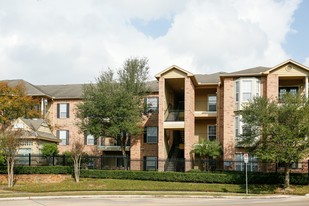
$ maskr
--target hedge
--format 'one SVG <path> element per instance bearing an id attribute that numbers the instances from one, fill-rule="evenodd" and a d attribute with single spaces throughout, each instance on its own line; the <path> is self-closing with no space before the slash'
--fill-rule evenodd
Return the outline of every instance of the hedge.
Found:
<path id="1" fill-rule="evenodd" d="M 172 172 L 143 171 L 135 171 L 113 170 L 83 170 L 82 168 L 80 175 L 81 178 L 90 178 L 113 179 L 147 180 L 156 181 L 179 182 L 208 183 L 237 184 L 245 184 L 245 173 L 243 172 Z M 73 174 L 73 168 L 68 166 L 17 166 L 13 168 L 15 174 Z M 248 182 L 251 184 L 284 184 L 284 173 L 254 173 L 248 172 Z M 290 174 L 290 183 L 296 185 L 305 185 L 309 184 L 309 174 Z M 6 167 L 0 167 L 0 174 L 7 174 Z"/>
<path id="2" fill-rule="evenodd" d="M 17 174 L 73 174 L 73 168 L 68 166 L 28 166 L 15 166 L 14 169 L 14 173 Z M 7 174 L 7 170 L 6 167 L 0 167 L 0 174 Z"/>
<path id="3" fill-rule="evenodd" d="M 112 170 L 81 170 L 80 177 L 87 178 L 119 179 L 146 180 L 158 181 L 179 182 L 209 183 L 237 184 L 245 184 L 245 174 L 242 172 L 232 172 L 210 173 L 198 173 L 166 172 L 140 171 L 134 171 Z M 280 173 L 248 173 L 248 182 L 252 184 L 284 184 L 284 174 Z M 291 184 L 305 185 L 309 183 L 309 179 L 308 174 L 290 174 L 290 180 Z"/>

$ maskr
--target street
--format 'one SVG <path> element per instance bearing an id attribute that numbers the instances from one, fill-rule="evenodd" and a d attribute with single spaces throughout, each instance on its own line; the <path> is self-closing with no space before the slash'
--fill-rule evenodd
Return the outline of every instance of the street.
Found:
<path id="1" fill-rule="evenodd" d="M 193 197 L 189 198 L 183 197 L 178 197 L 164 198 L 166 197 L 128 196 L 102 197 L 96 196 L 92 197 L 90 196 L 88 197 L 65 197 L 51 198 L 45 197 L 23 198 L 19 198 L 9 200 L 1 199 L 0 204 L 2 206 L 67 206 L 71 205 L 78 206 L 115 206 L 119 205 L 134 206 L 138 205 L 145 206 L 166 206 L 170 205 L 185 206 L 191 205 L 189 206 L 216 206 L 235 205 L 257 206 L 261 205 L 274 206 L 285 206 L 283 205 L 291 206 L 289 205 L 298 206 L 309 206 L 309 197 L 307 196 L 276 197 L 265 198 L 263 197 L 259 198 L 259 197 L 244 198 L 238 197 L 224 197 L 220 198 L 206 197 Z"/>

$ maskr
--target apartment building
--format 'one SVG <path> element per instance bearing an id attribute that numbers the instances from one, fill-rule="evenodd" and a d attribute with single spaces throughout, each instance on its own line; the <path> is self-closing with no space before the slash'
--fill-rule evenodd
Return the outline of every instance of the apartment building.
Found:
<path id="1" fill-rule="evenodd" d="M 220 142 L 223 147 L 222 164 L 222 169 L 237 170 L 243 170 L 243 155 L 246 149 L 238 144 L 238 140 L 237 136 L 242 133 L 242 123 L 236 112 L 242 109 L 242 105 L 250 100 L 255 96 L 264 96 L 270 98 L 279 98 L 286 92 L 295 93 L 300 92 L 308 96 L 308 82 L 309 68 L 292 60 L 288 60 L 273 67 L 257 67 L 230 73 L 216 73 L 208 75 L 195 75 L 177 66 L 172 66 L 156 75 L 159 83 L 159 87 L 158 148 L 158 159 L 164 159 L 183 158 L 184 160 L 181 166 L 177 162 L 171 163 L 176 170 L 183 170 L 187 171 L 194 168 L 194 154 L 191 153 L 194 145 L 202 139 L 206 139 Z M 249 164 L 249 170 L 255 171 L 259 170 L 258 160 L 249 154 L 249 159 L 256 163 Z M 165 171 L 169 162 L 159 161 L 158 170 Z"/>
<path id="2" fill-rule="evenodd" d="M 126 148 L 127 154 L 130 159 L 130 170 L 188 171 L 199 166 L 195 163 L 196 158 L 192 152 L 194 145 L 203 139 L 220 142 L 223 147 L 223 155 L 217 159 L 223 164 L 217 166 L 222 169 L 243 170 L 243 155 L 246 149 L 239 145 L 237 137 L 242 131 L 242 124 L 241 119 L 236 112 L 242 109 L 242 105 L 250 100 L 255 96 L 264 96 L 270 98 L 278 98 L 285 93 L 289 92 L 294 93 L 300 92 L 308 96 L 308 84 L 309 68 L 292 60 L 288 60 L 273 67 L 257 67 L 229 73 L 222 72 L 210 74 L 194 74 L 175 65 L 164 70 L 155 76 L 157 80 L 147 83 L 150 91 L 144 102 L 145 106 L 145 111 L 143 118 L 144 134 L 138 137 L 132 137 Z M 113 165 L 116 169 L 122 162 L 120 144 L 113 139 L 103 137 L 96 140 L 92 135 L 86 135 L 77 128 L 76 105 L 82 101 L 82 84 L 64 85 L 34 85 L 23 80 L 11 80 L 7 82 L 13 86 L 21 82 L 25 85 L 27 93 L 40 101 L 38 108 L 52 128 L 53 133 L 60 141 L 58 148 L 60 152 L 68 151 L 76 139 L 84 141 L 86 153 L 116 158 L 106 158 L 107 165 Z M 259 170 L 258 160 L 249 154 L 249 159 L 254 161 L 249 166 L 249 170 L 254 171 Z"/>

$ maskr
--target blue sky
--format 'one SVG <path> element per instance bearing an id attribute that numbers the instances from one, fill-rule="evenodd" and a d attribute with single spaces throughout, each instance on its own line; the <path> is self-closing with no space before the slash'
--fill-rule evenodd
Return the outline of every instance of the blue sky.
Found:
<path id="1" fill-rule="evenodd" d="M 0 79 L 23 79 L 34 84 L 56 84 L 85 83 L 93 81 L 104 71 L 109 68 L 116 70 L 122 66 L 124 61 L 131 57 L 145 57 L 149 58 L 150 74 L 150 79 L 154 79 L 154 75 L 172 65 L 176 65 L 194 73 L 208 74 L 222 71 L 229 72 L 259 66 L 274 66 L 288 59 L 292 59 L 309 67 L 309 27 L 309 0 L 260 0 L 256 1 L 240 0 L 150 0 L 146 1 L 134 0 L 12 0 L 0 0 Z"/>
<path id="2" fill-rule="evenodd" d="M 286 41 L 283 45 L 284 49 L 290 54 L 293 59 L 299 62 L 305 62 L 306 58 L 308 58 L 309 56 L 309 1 L 307 0 L 303 0 L 300 4 L 298 9 L 295 11 L 294 18 L 294 22 L 293 22 L 291 27 L 295 30 L 295 32 L 289 33 L 287 36 Z"/>

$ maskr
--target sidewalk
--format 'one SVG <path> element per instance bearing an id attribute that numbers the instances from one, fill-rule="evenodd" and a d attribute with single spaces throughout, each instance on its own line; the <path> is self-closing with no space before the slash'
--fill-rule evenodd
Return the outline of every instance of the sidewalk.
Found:
<path id="1" fill-rule="evenodd" d="M 58 199 L 81 198 L 134 198 L 195 198 L 215 198 L 252 199 L 271 199 L 288 198 L 296 195 L 258 195 L 254 194 L 250 195 L 246 195 L 242 193 L 223 193 L 201 192 L 189 192 L 167 191 L 76 191 L 72 192 L 34 193 L 29 193 L 12 191 L 0 190 L 0 200 L 12 200 L 35 199 Z"/>

